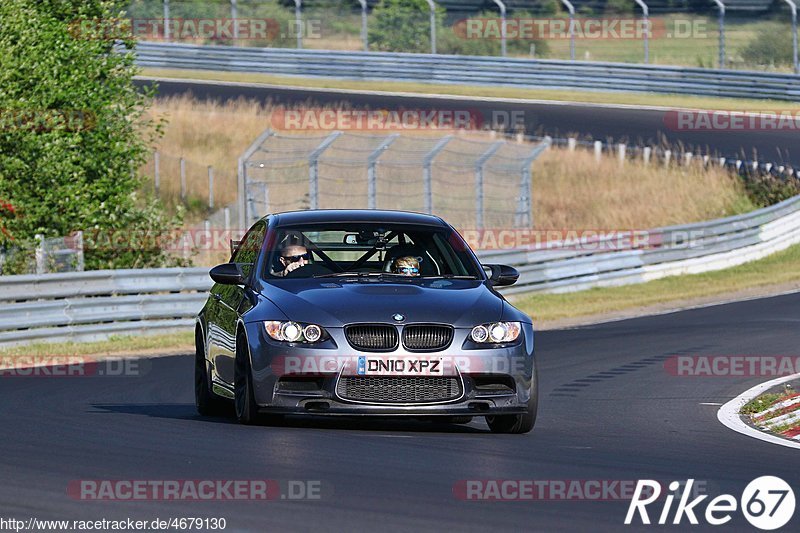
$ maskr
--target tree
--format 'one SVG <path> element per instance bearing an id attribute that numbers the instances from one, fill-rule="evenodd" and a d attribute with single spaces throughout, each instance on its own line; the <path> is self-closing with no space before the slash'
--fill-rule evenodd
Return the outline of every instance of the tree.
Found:
<path id="1" fill-rule="evenodd" d="M 14 203 L 18 215 L 7 223 L 8 229 L 22 245 L 30 246 L 34 235 L 59 236 L 86 229 L 89 234 L 140 231 L 165 231 L 174 221 L 168 220 L 155 200 L 140 197 L 140 169 L 162 128 L 144 117 L 153 93 L 138 91 L 133 82 L 136 69 L 130 40 L 121 42 L 118 52 L 101 22 L 121 17 L 117 2 L 105 0 L 3 0 L 0 4 L 0 186 L 0 196 Z M 89 239 L 85 255 L 87 268 L 113 268 L 163 265 L 170 262 L 164 252 L 157 248 L 117 250 L 93 248 Z"/>
<path id="2" fill-rule="evenodd" d="M 372 10 L 372 19 L 368 27 L 370 47 L 375 50 L 417 53 L 431 52 L 430 35 L 430 9 L 426 0 L 383 0 Z M 437 29 L 441 29 L 444 18 L 444 8 L 438 8 L 435 15 Z"/>

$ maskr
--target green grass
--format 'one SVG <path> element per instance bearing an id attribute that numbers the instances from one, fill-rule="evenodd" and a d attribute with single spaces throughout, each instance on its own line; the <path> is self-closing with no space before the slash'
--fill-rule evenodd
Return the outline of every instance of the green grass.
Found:
<path id="1" fill-rule="evenodd" d="M 535 294 L 514 298 L 514 304 L 533 317 L 535 321 L 548 321 L 617 312 L 666 303 L 688 301 L 699 298 L 722 295 L 742 290 L 800 282 L 800 245 L 796 245 L 760 260 L 723 270 L 699 274 L 669 277 L 645 283 L 609 288 L 596 288 L 578 292 L 561 294 Z"/>
<path id="2" fill-rule="evenodd" d="M 778 393 L 767 393 L 751 400 L 740 409 L 740 413 L 750 415 L 756 414 L 767 409 L 782 399 L 783 395 Z"/>
<path id="3" fill-rule="evenodd" d="M 81 343 L 72 342 L 58 343 L 35 343 L 18 347 L 0 348 L 0 357 L 29 356 L 45 357 L 50 356 L 117 356 L 145 354 L 149 352 L 174 351 L 185 351 L 189 353 L 194 351 L 194 336 L 193 331 L 187 331 L 160 335 L 120 336 L 114 336 L 104 341 Z"/>
<path id="4" fill-rule="evenodd" d="M 162 69 L 143 69 L 142 76 L 169 78 L 238 82 L 316 88 L 403 92 L 478 97 L 487 97 L 563 101 L 603 104 L 617 104 L 739 111 L 800 111 L 800 103 L 774 101 L 668 95 L 550 89 L 524 89 L 520 88 L 416 83 L 387 81 L 365 81 L 279 76 L 251 73 L 235 73 L 200 70 Z"/>

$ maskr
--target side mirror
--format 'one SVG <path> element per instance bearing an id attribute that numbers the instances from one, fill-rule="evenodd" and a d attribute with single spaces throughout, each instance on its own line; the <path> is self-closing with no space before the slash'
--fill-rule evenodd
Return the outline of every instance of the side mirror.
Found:
<path id="1" fill-rule="evenodd" d="M 239 266 L 235 263 L 225 263 L 215 267 L 210 270 L 209 275 L 215 282 L 226 285 L 244 285 L 245 283 Z"/>
<path id="2" fill-rule="evenodd" d="M 482 265 L 491 270 L 490 279 L 491 284 L 497 286 L 507 286 L 515 284 L 519 277 L 519 272 L 512 266 L 491 264 L 493 265 Z"/>

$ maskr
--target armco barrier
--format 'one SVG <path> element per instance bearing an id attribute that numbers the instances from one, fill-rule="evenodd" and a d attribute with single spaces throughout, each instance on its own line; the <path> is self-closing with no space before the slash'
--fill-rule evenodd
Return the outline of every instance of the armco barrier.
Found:
<path id="1" fill-rule="evenodd" d="M 716 270 L 755 260 L 800 242 L 800 200 L 799 196 L 769 207 L 749 213 L 706 222 L 661 228 L 649 232 L 638 248 L 610 249 L 602 241 L 562 242 L 547 243 L 547 249 L 517 249 L 478 253 L 482 262 L 515 265 L 521 273 L 519 281 L 502 292 L 509 294 L 537 291 L 550 292 L 576 291 L 592 287 L 639 283 L 667 276 Z M 0 346 L 42 341 L 99 339 L 114 334 L 133 334 L 191 328 L 212 284 L 206 268 L 166 268 L 162 269 L 102 271 L 0 277 Z"/>
<path id="2" fill-rule="evenodd" d="M 633 64 L 492 57 L 394 53 L 238 47 L 139 42 L 136 49 L 138 66 L 165 69 L 187 69 L 258 73 L 283 76 L 325 77 L 344 79 L 505 86 L 528 88 L 551 87 L 555 88 L 666 93 L 742 98 L 761 98 L 795 101 L 800 97 L 800 77 L 792 74 L 676 67 Z"/>

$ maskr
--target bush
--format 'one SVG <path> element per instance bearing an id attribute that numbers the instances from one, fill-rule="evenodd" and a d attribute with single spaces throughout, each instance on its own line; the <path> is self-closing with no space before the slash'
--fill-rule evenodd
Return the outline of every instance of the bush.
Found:
<path id="1" fill-rule="evenodd" d="M 768 175 L 763 177 L 751 176 L 745 177 L 745 189 L 748 195 L 755 204 L 761 207 L 772 205 L 795 196 L 800 195 L 800 180 L 793 178 L 785 179 L 778 177 Z"/>
<path id="2" fill-rule="evenodd" d="M 368 26 L 368 35 L 370 48 L 374 50 L 398 52 L 421 53 L 429 52 L 431 48 L 430 37 L 430 10 L 426 0 L 382 0 L 373 10 Z M 438 8 L 435 15 L 437 28 L 441 28 L 444 20 L 444 8 Z"/>
<path id="3" fill-rule="evenodd" d="M 125 42 L 120 53 L 113 52 L 111 42 L 99 36 L 75 33 L 74 21 L 86 19 L 102 20 L 121 16 L 110 1 L 98 0 L 4 0 L 0 5 L 0 135 L 0 196 L 14 204 L 17 216 L 7 221 L 7 230 L 15 236 L 15 246 L 31 247 L 35 233 L 48 237 L 68 235 L 77 230 L 101 232 L 138 231 L 168 231 L 181 221 L 167 219 L 157 201 L 135 195 L 143 182 L 137 174 L 161 131 L 161 125 L 144 120 L 144 113 L 153 93 L 141 93 L 132 82 L 137 71 L 130 48 L 133 43 Z M 167 265 L 173 263 L 164 251 L 156 249 L 132 250 L 123 254 L 113 250 L 89 250 L 85 254 L 86 269 Z"/>
<path id="4" fill-rule="evenodd" d="M 763 32 L 749 42 L 741 52 L 742 57 L 746 63 L 756 66 L 791 66 L 792 62 L 792 50 L 793 46 L 791 32 L 787 30 L 785 33 L 774 32 L 774 31 Z"/>

